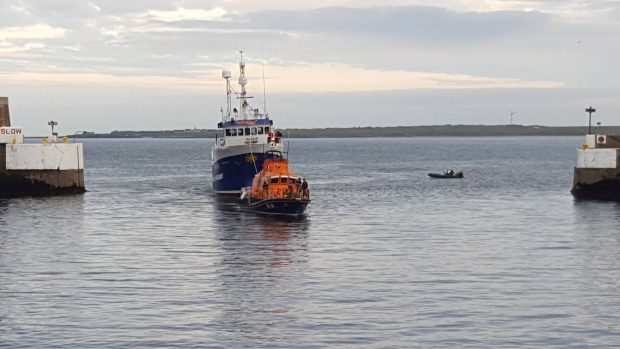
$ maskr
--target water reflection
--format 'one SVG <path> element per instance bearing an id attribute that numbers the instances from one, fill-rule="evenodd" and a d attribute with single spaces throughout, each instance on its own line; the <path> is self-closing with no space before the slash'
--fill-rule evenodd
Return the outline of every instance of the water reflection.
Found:
<path id="1" fill-rule="evenodd" d="M 607 314 L 611 308 L 617 307 L 617 295 L 620 288 L 620 275 L 609 271 L 616 271 L 620 269 L 620 207 L 620 203 L 614 202 L 588 201 L 576 201 L 573 206 L 574 210 L 574 220 L 575 252 L 572 258 L 566 258 L 567 264 L 572 266 L 574 273 L 572 285 L 577 291 L 573 297 L 580 306 L 580 310 L 585 314 Z M 619 329 L 617 322 L 601 322 L 589 326 L 594 330 L 607 334 L 616 334 Z M 565 285 L 571 285 L 569 281 Z"/>
<path id="2" fill-rule="evenodd" d="M 39 231 L 53 231 L 76 230 L 76 228 L 82 226 L 84 218 L 84 206 L 85 204 L 83 195 L 66 195 L 64 196 L 34 197 L 3 199 L 0 200 L 0 232 L 7 234 L 13 233 L 28 234 Z"/>
<path id="3" fill-rule="evenodd" d="M 293 296 L 301 290 L 296 284 L 303 280 L 307 261 L 307 232 L 310 224 L 308 218 L 286 219 L 266 217 L 240 211 L 234 208 L 234 201 L 218 200 L 216 221 L 218 228 L 217 238 L 219 242 L 219 261 L 216 265 L 216 279 L 219 283 L 222 308 L 214 322 L 230 332 L 221 332 L 227 342 L 242 340 L 278 341 L 284 334 L 273 332 L 273 326 L 279 322 L 286 323 L 293 320 L 297 297 Z M 240 333 L 244 338 L 239 338 Z"/>
<path id="4" fill-rule="evenodd" d="M 581 224 L 590 225 L 602 222 L 608 224 L 610 219 L 620 224 L 620 202 L 587 200 L 574 200 L 573 208 L 575 213 L 573 216 L 575 224 Z"/>

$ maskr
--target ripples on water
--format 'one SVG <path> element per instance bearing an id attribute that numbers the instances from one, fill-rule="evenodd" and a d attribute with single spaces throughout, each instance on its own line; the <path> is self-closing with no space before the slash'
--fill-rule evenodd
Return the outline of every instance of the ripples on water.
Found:
<path id="1" fill-rule="evenodd" d="M 290 140 L 292 168 L 310 180 L 313 201 L 305 218 L 282 220 L 266 218 L 239 211 L 234 200 L 216 200 L 210 189 L 209 140 L 85 140 L 88 194 L 81 196 L 0 200 L 0 348 L 224 347 L 229 348 L 353 347 L 368 348 L 424 347 L 532 347 L 616 347 L 620 337 L 620 232 L 620 209 L 616 203 L 575 202 L 569 194 L 576 147 L 581 138 L 416 138 L 400 139 Z M 464 169 L 465 180 L 431 180 L 425 174 L 453 166 Z"/>

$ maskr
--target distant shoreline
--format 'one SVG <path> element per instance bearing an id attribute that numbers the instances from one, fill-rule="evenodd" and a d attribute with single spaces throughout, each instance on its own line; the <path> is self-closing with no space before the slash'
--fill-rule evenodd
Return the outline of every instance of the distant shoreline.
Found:
<path id="1" fill-rule="evenodd" d="M 382 137 L 486 137 L 509 136 L 578 136 L 587 134 L 587 127 L 566 126 L 552 127 L 547 126 L 499 125 L 438 125 L 436 126 L 413 126 L 379 127 L 324 128 L 308 129 L 281 129 L 282 133 L 288 138 L 359 138 Z M 222 131 L 213 129 L 188 129 L 186 130 L 139 131 L 114 131 L 110 133 L 87 133 L 75 135 L 67 135 L 68 137 L 83 138 L 214 138 L 222 135 Z M 620 126 L 597 126 L 592 128 L 592 133 L 613 134 L 620 134 Z"/>

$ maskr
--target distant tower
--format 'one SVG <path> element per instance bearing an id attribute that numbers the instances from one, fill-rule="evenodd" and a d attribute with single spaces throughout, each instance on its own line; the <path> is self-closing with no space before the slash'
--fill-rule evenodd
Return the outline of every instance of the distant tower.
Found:
<path id="1" fill-rule="evenodd" d="M 510 112 L 510 125 L 513 125 L 513 116 L 518 113 L 514 112 Z"/>
<path id="2" fill-rule="evenodd" d="M 11 126 L 9 110 L 8 97 L 0 97 L 0 127 L 9 127 Z"/>

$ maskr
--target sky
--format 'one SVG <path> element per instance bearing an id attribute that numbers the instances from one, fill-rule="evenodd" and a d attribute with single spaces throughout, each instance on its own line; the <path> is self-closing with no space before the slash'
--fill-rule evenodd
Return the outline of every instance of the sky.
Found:
<path id="1" fill-rule="evenodd" d="M 78 131 L 147 130 L 213 128 L 221 118 L 220 109 L 226 102 L 222 69 L 232 70 L 234 82 L 238 76 L 239 51 L 243 49 L 254 107 L 266 107 L 277 128 L 311 128 L 369 126 L 402 126 L 459 124 L 509 124 L 512 111 L 514 123 L 526 125 L 587 125 L 586 106 L 596 107 L 592 122 L 620 126 L 620 1 L 528 0 L 359 0 L 275 1 L 201 0 L 173 1 L 154 0 L 104 1 L 66 0 L 0 0 L 0 95 L 9 97 L 13 125 L 24 127 L 26 134 L 46 133 L 48 120 L 57 120 L 62 134 Z"/>

